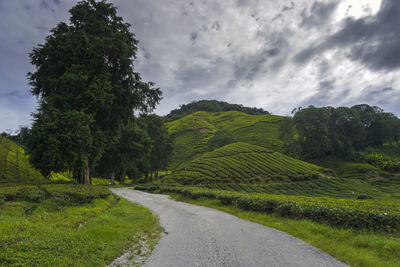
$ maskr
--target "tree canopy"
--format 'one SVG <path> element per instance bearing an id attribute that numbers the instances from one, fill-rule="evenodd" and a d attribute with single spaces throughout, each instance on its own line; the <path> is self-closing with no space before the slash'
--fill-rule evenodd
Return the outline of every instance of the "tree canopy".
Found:
<path id="1" fill-rule="evenodd" d="M 138 42 L 130 31 L 130 25 L 126 23 L 118 16 L 116 7 L 106 1 L 82 0 L 70 10 L 71 17 L 68 24 L 63 22 L 59 23 L 46 38 L 45 43 L 35 47 L 30 55 L 31 62 L 36 68 L 34 72 L 28 74 L 32 92 L 39 100 L 39 107 L 33 115 L 34 119 L 28 144 L 32 162 L 46 175 L 51 171 L 60 171 L 73 170 L 75 176 L 82 176 L 83 183 L 89 183 L 89 171 L 95 167 L 106 151 L 119 144 L 125 125 L 133 120 L 133 111 L 150 112 L 161 99 L 161 91 L 151 82 L 143 82 L 139 73 L 134 71 L 133 61 L 136 57 Z"/>
<path id="2" fill-rule="evenodd" d="M 306 108 L 300 108 L 296 109 L 293 118 L 288 118 L 281 123 L 280 130 L 280 136 L 284 140 L 287 153 L 292 154 L 298 154 L 306 158 L 316 158 L 327 155 L 335 154 L 343 156 L 348 155 L 355 151 L 363 149 L 367 147 L 377 147 L 381 146 L 385 143 L 390 143 L 400 145 L 400 119 L 391 113 L 385 112 L 379 107 L 372 107 L 366 104 L 360 104 L 350 108 L 346 107 L 322 107 L 318 108 L 313 106 Z"/>
<path id="3" fill-rule="evenodd" d="M 223 101 L 211 100 L 202 100 L 198 101 L 194 101 L 188 104 L 181 105 L 178 109 L 172 110 L 169 114 L 165 116 L 166 121 L 173 121 L 183 117 L 188 114 L 190 114 L 199 111 L 217 112 L 232 111 L 239 111 L 247 114 L 254 115 L 270 114 L 269 112 L 264 110 L 261 108 L 250 107 L 246 107 L 242 105 L 236 104 L 231 104 Z"/>

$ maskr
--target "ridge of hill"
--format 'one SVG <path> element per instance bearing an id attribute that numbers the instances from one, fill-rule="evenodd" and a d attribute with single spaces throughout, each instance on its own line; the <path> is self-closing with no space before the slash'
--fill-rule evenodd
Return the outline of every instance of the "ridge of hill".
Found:
<path id="1" fill-rule="evenodd" d="M 198 101 L 194 101 L 188 104 L 181 105 L 178 109 L 175 109 L 165 116 L 165 121 L 172 121 L 183 117 L 189 114 L 199 111 L 216 112 L 235 111 L 239 111 L 248 114 L 253 115 L 257 115 L 270 114 L 269 112 L 262 109 L 263 108 L 250 107 L 246 107 L 240 104 L 231 104 L 223 101 L 211 100 L 200 100 Z"/>
<path id="2" fill-rule="evenodd" d="M 164 178 L 164 182 L 177 182 L 183 184 L 225 183 L 259 183 L 264 184 L 274 182 L 283 182 L 302 181 L 329 177 L 335 175 L 332 171 L 316 165 L 292 158 L 281 153 L 262 147 L 241 142 L 235 142 L 202 155 L 181 166 L 170 175 Z"/>
<path id="3" fill-rule="evenodd" d="M 269 114 L 259 115 L 251 115 L 238 111 L 215 112 L 197 111 L 182 118 L 165 124 L 173 140 L 174 153 L 171 162 L 171 169 L 175 169 L 181 165 L 204 153 L 227 144 L 235 142 L 244 142 L 277 151 L 280 151 L 283 143 L 279 138 L 279 124 L 283 117 Z M 210 143 L 217 143 L 217 147 L 210 148 Z"/>
<path id="4" fill-rule="evenodd" d="M 29 161 L 28 157 L 25 153 L 24 149 L 6 138 L 0 136 L 0 183 L 32 183 L 45 180 L 44 179 L 43 175 L 32 166 Z"/>

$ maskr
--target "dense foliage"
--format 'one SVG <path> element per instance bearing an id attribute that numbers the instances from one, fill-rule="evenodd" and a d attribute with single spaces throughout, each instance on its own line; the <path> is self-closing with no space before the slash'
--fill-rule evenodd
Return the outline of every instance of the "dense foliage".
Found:
<path id="1" fill-rule="evenodd" d="M 202 197 L 219 199 L 224 205 L 232 205 L 245 210 L 267 213 L 274 213 L 282 216 L 301 219 L 306 218 L 314 221 L 331 225 L 387 232 L 396 232 L 400 230 L 400 203 L 396 201 L 370 200 L 359 200 L 328 198 L 296 196 L 274 195 L 254 193 L 242 193 L 192 187 L 185 187 L 163 186 L 149 185 L 151 186 L 138 186 L 136 189 L 166 192 L 179 193 L 191 198 L 197 198 Z"/>
<path id="2" fill-rule="evenodd" d="M 388 171 L 391 172 L 400 172 L 400 161 L 396 160 L 389 156 L 383 154 L 371 152 L 371 153 L 367 152 L 363 152 L 361 153 L 360 154 L 361 158 L 368 163 L 382 170 Z"/>
<path id="3" fill-rule="evenodd" d="M 280 133 L 281 138 L 285 141 L 285 146 L 287 153 L 295 154 L 299 154 L 306 158 L 316 158 L 332 154 L 344 156 L 351 154 L 355 151 L 363 149 L 367 147 L 378 147 L 387 142 L 400 145 L 400 119 L 391 113 L 388 113 L 377 107 L 372 107 L 365 104 L 360 104 L 350 108 L 344 107 L 325 107 L 317 108 L 313 106 L 304 109 L 300 108 L 296 109 L 293 118 L 286 119 L 285 123 L 281 124 Z"/>
<path id="4" fill-rule="evenodd" d="M 32 183 L 44 181 L 44 178 L 40 172 L 33 168 L 29 161 L 29 157 L 25 153 L 24 149 L 12 142 L 8 139 L 0 136 L 0 183 Z"/>
<path id="5" fill-rule="evenodd" d="M 172 142 L 167 129 L 164 124 L 162 117 L 152 114 L 148 115 L 144 113 L 139 119 L 139 123 L 147 133 L 150 138 L 150 143 L 151 149 L 147 159 L 142 165 L 145 175 L 145 179 L 148 180 L 149 172 L 151 181 L 154 173 L 154 179 L 158 179 L 158 174 L 159 170 L 164 170 L 167 168 L 172 152 Z"/>
<path id="6" fill-rule="evenodd" d="M 28 142 L 32 162 L 47 176 L 52 171 L 73 171 L 75 177 L 79 177 L 83 183 L 90 183 L 90 172 L 95 169 L 103 155 L 114 146 L 118 146 L 122 137 L 126 132 L 125 124 L 134 123 L 133 112 L 134 108 L 144 112 L 151 111 L 160 100 L 161 90 L 153 88 L 153 83 L 143 82 L 139 74 L 133 70 L 133 62 L 137 53 L 137 42 L 130 30 L 130 25 L 123 22 L 122 18 L 117 16 L 116 9 L 113 5 L 104 1 L 87 0 L 80 2 L 70 10 L 70 23 L 60 23 L 52 30 L 45 43 L 34 48 L 30 56 L 31 62 L 36 68 L 34 72 L 28 74 L 33 94 L 39 98 L 39 108 L 33 116 L 34 120 Z M 135 126 L 128 129 L 134 130 Z"/>
<path id="7" fill-rule="evenodd" d="M 235 111 L 239 111 L 248 114 L 253 115 L 257 115 L 270 114 L 269 112 L 264 110 L 261 108 L 250 107 L 246 107 L 242 105 L 236 104 L 231 104 L 226 102 L 214 100 L 202 100 L 198 101 L 194 101 L 188 104 L 182 105 L 177 109 L 172 110 L 169 114 L 165 116 L 166 121 L 170 122 L 181 118 L 189 114 L 199 111 L 216 112 Z"/>

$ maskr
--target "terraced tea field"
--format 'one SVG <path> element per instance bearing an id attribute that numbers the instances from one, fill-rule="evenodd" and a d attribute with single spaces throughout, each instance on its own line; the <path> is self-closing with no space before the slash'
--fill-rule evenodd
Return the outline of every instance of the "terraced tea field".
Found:
<path id="1" fill-rule="evenodd" d="M 210 152 L 204 154 L 185 164 L 164 179 L 167 182 L 178 182 L 184 184 L 217 183 L 261 183 L 282 182 L 301 181 L 328 177 L 334 174 L 330 170 L 302 161 L 293 158 L 266 148 L 239 142 L 236 142 Z"/>
<path id="2" fill-rule="evenodd" d="M 323 197 L 346 198 L 354 199 L 359 195 L 366 194 L 378 199 L 400 199 L 400 179 L 395 178 L 372 181 L 371 182 L 357 179 L 337 178 L 333 178 L 329 179 L 319 179 L 307 181 L 266 185 L 238 184 L 237 183 L 223 184 L 210 184 L 206 185 L 207 188 L 214 189 L 240 192 L 245 193 L 263 193 L 272 194 L 293 195 L 316 196 Z"/>
<path id="3" fill-rule="evenodd" d="M 171 168 L 176 169 L 183 163 L 187 162 L 196 157 L 208 151 L 208 142 L 218 130 L 223 130 L 227 131 L 238 141 L 260 146 L 274 150 L 279 151 L 283 144 L 278 135 L 278 131 L 279 123 L 283 117 L 274 115 L 251 115 L 236 111 L 220 112 L 212 113 L 203 111 L 199 111 L 188 115 L 180 119 L 170 122 L 166 124 L 168 130 L 174 141 L 174 153 L 172 160 Z"/>
<path id="4" fill-rule="evenodd" d="M 24 150 L 19 146 L 12 142 L 6 138 L 0 136 L 0 183 L 18 183 L 22 182 L 27 183 L 38 182 L 36 181 L 44 180 L 44 178 L 39 171 L 35 170 L 29 162 L 28 158 L 25 154 Z"/>

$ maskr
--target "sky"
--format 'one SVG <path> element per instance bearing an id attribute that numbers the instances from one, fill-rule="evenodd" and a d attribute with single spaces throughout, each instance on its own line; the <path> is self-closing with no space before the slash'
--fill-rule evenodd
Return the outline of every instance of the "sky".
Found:
<path id="1" fill-rule="evenodd" d="M 262 108 L 275 114 L 289 115 L 294 108 L 301 106 L 349 106 L 362 103 L 378 106 L 400 116 L 400 6 L 397 0 L 286 0 L 192 0 L 113 0 L 120 16 L 132 25 L 131 30 L 139 41 L 139 54 L 134 64 L 144 81 L 153 81 L 163 92 L 163 99 L 154 112 L 162 116 L 183 104 L 202 99 L 214 99 L 247 106 Z M 34 71 L 28 56 L 34 46 L 43 43 L 50 30 L 60 22 L 67 22 L 69 18 L 68 10 L 78 1 L 69 0 L 0 0 L 0 132 L 8 129 L 15 131 L 21 126 L 28 126 L 31 122 L 31 113 L 35 111 L 37 99 L 31 95 L 26 75 L 30 71 Z"/>

